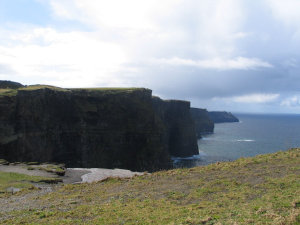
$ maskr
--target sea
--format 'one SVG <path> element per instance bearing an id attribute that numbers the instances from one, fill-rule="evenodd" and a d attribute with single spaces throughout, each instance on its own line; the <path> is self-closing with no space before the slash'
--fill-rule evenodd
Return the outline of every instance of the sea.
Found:
<path id="1" fill-rule="evenodd" d="M 241 121 L 234 123 L 221 123 L 215 124 L 214 133 L 210 134 L 202 135 L 203 137 L 198 140 L 199 155 L 186 158 L 172 158 L 175 167 L 192 167 L 211 164 L 212 163 L 226 161 L 232 161 L 242 157 L 249 157 L 261 154 L 271 153 L 285 150 L 296 147 L 300 147 L 300 115 L 284 114 L 233 114 Z"/>

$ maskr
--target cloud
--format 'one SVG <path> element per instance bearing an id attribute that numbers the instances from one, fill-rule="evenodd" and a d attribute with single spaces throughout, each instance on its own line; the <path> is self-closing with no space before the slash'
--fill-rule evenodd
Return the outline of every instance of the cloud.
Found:
<path id="1" fill-rule="evenodd" d="M 300 28 L 300 1 L 296 0 L 283 0 L 285 1 L 279 0 L 266 0 L 267 5 L 271 8 L 273 16 L 277 19 L 290 26 L 295 26 L 299 28 Z"/>
<path id="2" fill-rule="evenodd" d="M 264 111 L 263 105 L 278 107 L 281 101 L 292 102 L 300 82 L 298 61 L 300 49 L 300 13 L 298 0 L 277 1 L 273 0 L 256 1 L 240 0 L 163 0 L 152 0 L 146 1 L 130 0 L 126 1 L 118 0 L 104 1 L 84 0 L 33 0 L 32 3 L 41 4 L 45 7 L 50 7 L 45 12 L 51 12 L 43 22 L 26 24 L 16 23 L 0 23 L 0 70 L 2 79 L 15 79 L 26 84 L 35 83 L 45 83 L 66 87 L 93 86 L 142 86 L 153 89 L 155 93 L 167 98 L 177 98 L 198 101 L 200 107 L 212 107 L 220 109 L 230 109 L 241 104 L 244 111 L 251 107 L 254 111 L 258 105 Z M 19 12 L 11 9 L 10 13 Z M 282 103 L 282 107 L 290 103 Z M 214 97 L 217 101 L 211 101 Z"/>
<path id="3" fill-rule="evenodd" d="M 282 106 L 289 107 L 299 107 L 300 105 L 300 97 L 296 95 L 289 97 L 283 100 L 280 105 Z"/>
<path id="4" fill-rule="evenodd" d="M 0 64 L 0 75 L 14 74 L 16 72 L 8 65 L 4 64 Z"/>
<path id="5" fill-rule="evenodd" d="M 295 68 L 299 67 L 299 64 L 297 59 L 293 58 L 289 58 L 287 59 L 282 62 L 282 66 L 289 69 L 291 68 Z"/>
<path id="6" fill-rule="evenodd" d="M 197 60 L 185 59 L 174 57 L 175 58 L 167 59 L 158 59 L 152 60 L 152 62 L 160 64 L 166 64 L 176 66 L 193 66 L 206 69 L 228 70 L 235 69 L 243 70 L 256 69 L 261 67 L 265 68 L 269 68 L 273 67 L 270 63 L 262 61 L 262 60 L 255 58 L 251 58 L 239 57 L 232 59 L 226 59 L 218 58 L 201 60 Z"/>
<path id="7" fill-rule="evenodd" d="M 85 23 L 98 27 L 122 28 L 131 29 L 155 29 L 156 25 L 156 18 L 167 15 L 172 9 L 175 6 L 183 0 L 166 0 L 162 1 L 156 0 L 151 0 L 144 2 L 137 0 L 130 0 L 126 1 L 116 0 L 106 1 L 102 0 L 98 1 L 88 0 L 83 1 L 79 0 L 49 0 L 55 14 L 56 15 L 64 19 L 68 19 L 79 20 Z"/>
<path id="8" fill-rule="evenodd" d="M 39 77 L 39 82 L 48 82 L 51 84 L 62 86 L 94 86 L 98 82 L 103 85 L 118 84 L 118 78 L 112 75 L 122 68 L 122 64 L 126 62 L 126 58 L 124 53 L 118 45 L 114 43 L 98 40 L 97 34 L 93 33 L 77 32 L 59 32 L 50 28 L 34 28 L 21 33 L 8 31 L 6 35 L 10 35 L 11 42 L 9 46 L 0 46 L 0 62 L 10 67 L 21 78 L 25 77 L 29 80 L 35 77 Z"/>
<path id="9" fill-rule="evenodd" d="M 279 98 L 280 94 L 270 94 L 258 93 L 254 93 L 256 94 L 251 94 L 239 96 L 230 97 L 226 98 L 223 99 L 226 101 L 230 101 L 238 103 L 260 103 L 258 104 L 273 102 Z M 218 100 L 221 98 L 214 98 L 214 100 Z"/>
<path id="10" fill-rule="evenodd" d="M 129 1 L 116 0 L 106 1 L 102 0 L 98 1 L 88 0 L 84 1 L 78 0 L 49 0 L 51 6 L 55 15 L 62 19 L 77 20 L 89 26 L 98 31 L 102 31 L 102 38 L 108 37 L 123 42 L 123 45 L 130 47 L 129 52 L 138 58 L 150 56 L 163 54 L 169 56 L 174 56 L 181 57 L 185 54 L 209 55 L 209 57 L 228 57 L 235 53 L 237 49 L 235 45 L 235 41 L 246 37 L 248 34 L 241 29 L 244 19 L 244 7 L 240 0 L 203 0 L 200 2 L 197 0 L 183 1 L 185 0 L 151 0 L 144 2 L 137 0 L 127 0 Z"/>

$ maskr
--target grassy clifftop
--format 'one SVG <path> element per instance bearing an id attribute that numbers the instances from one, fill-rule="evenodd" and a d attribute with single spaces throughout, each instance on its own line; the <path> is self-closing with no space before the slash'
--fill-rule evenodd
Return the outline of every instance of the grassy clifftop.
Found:
<path id="1" fill-rule="evenodd" d="M 103 93 L 108 94 L 113 94 L 130 93 L 136 91 L 148 90 L 149 89 L 141 88 L 123 88 L 119 87 L 99 88 L 63 88 L 47 85 L 30 85 L 28 86 L 17 87 L 15 88 L 5 87 L 5 88 L 0 86 L 0 97 L 3 96 L 13 96 L 17 95 L 18 91 L 34 91 L 38 90 L 47 89 L 64 92 L 71 91 L 77 93 L 75 92 L 80 92 L 84 91 L 89 92 L 103 94 Z"/>
<path id="2" fill-rule="evenodd" d="M 248 158 L 243 158 L 233 162 L 219 163 L 207 166 L 188 169 L 179 169 L 157 172 L 150 175 L 128 179 L 110 179 L 99 183 L 75 185 L 66 185 L 57 191 L 46 195 L 26 200 L 26 205 L 20 210 L 14 210 L 0 214 L 2 224 L 18 224 L 22 223 L 39 224 L 300 224 L 300 149 L 292 149 L 288 151 Z"/>

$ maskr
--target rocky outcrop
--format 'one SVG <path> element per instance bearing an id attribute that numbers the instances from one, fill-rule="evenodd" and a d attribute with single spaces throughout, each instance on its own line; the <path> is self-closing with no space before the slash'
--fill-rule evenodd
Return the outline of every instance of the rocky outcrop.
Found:
<path id="1" fill-rule="evenodd" d="M 13 92 L 5 91 L 0 93 L 0 158 L 4 158 L 10 161 L 31 161 L 64 163 L 69 167 L 84 167 L 121 168 L 139 171 L 152 171 L 172 167 L 170 156 L 189 156 L 198 153 L 194 127 L 189 111 L 189 102 L 179 101 L 164 101 L 158 98 L 152 98 L 152 91 L 144 88 L 126 89 L 64 89 L 47 86 L 28 86 Z"/>
<path id="2" fill-rule="evenodd" d="M 214 123 L 210 118 L 207 110 L 205 109 L 195 108 L 191 108 L 190 111 L 195 124 L 195 127 L 197 138 L 201 138 L 201 135 L 204 134 L 213 133 L 214 129 Z"/>
<path id="3" fill-rule="evenodd" d="M 209 116 L 211 120 L 215 123 L 234 122 L 239 122 L 238 118 L 233 115 L 233 114 L 229 112 L 225 112 L 213 111 L 211 112 L 209 112 Z"/>

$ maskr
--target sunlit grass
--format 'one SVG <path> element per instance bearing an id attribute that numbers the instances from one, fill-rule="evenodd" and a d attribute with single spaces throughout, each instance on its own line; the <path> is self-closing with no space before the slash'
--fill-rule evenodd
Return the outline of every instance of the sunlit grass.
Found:
<path id="1" fill-rule="evenodd" d="M 76 185 L 67 185 L 55 192 L 44 196 L 40 201 L 42 208 L 10 212 L 10 217 L 2 222 L 10 224 L 28 223 L 51 224 L 300 224 L 300 149 L 293 149 L 288 151 L 248 158 L 243 158 L 233 162 L 219 163 L 207 166 L 188 169 L 179 169 L 157 172 L 152 174 L 130 179 L 109 179 L 104 182 Z"/>
<path id="2" fill-rule="evenodd" d="M 18 188 L 26 190 L 29 189 L 33 189 L 34 187 L 33 183 L 46 182 L 54 182 L 58 179 L 54 178 L 50 178 L 37 176 L 31 176 L 23 174 L 10 172 L 1 172 L 0 170 L 0 193 L 5 194 L 7 191 L 7 189 L 12 187 L 14 188 Z"/>

